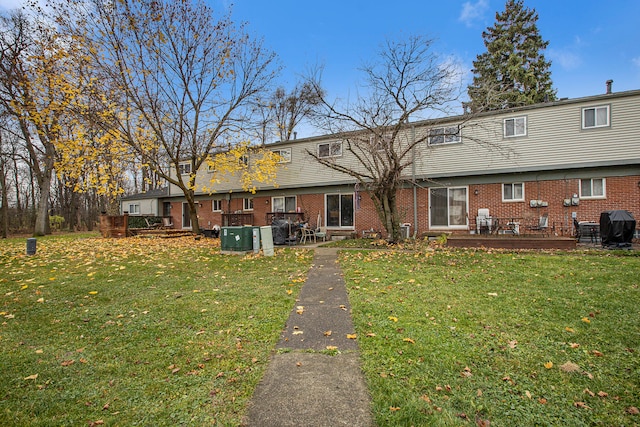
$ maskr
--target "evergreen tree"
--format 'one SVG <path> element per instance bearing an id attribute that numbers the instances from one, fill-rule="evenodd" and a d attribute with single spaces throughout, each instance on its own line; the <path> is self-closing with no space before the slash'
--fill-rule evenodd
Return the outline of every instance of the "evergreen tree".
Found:
<path id="1" fill-rule="evenodd" d="M 473 83 L 467 88 L 472 111 L 494 110 L 556 100 L 556 91 L 552 86 L 550 67 L 551 62 L 546 60 L 543 53 L 549 42 L 543 40 L 536 25 L 538 14 L 534 9 L 525 8 L 522 0 L 507 0 L 504 13 L 496 13 L 495 25 L 486 29 L 482 34 L 487 51 L 477 56 L 473 71 L 474 75 Z"/>

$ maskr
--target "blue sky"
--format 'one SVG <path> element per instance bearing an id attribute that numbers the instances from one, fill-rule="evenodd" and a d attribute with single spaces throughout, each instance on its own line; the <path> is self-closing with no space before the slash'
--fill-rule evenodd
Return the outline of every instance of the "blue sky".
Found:
<path id="1" fill-rule="evenodd" d="M 318 64 L 324 66 L 324 82 L 330 96 L 344 98 L 353 94 L 362 76 L 357 69 L 364 61 L 373 59 L 378 46 L 387 38 L 398 39 L 420 34 L 436 40 L 433 50 L 459 65 L 467 82 L 471 79 L 472 62 L 484 49 L 481 32 L 495 22 L 495 12 L 504 10 L 505 0 L 434 1 L 422 0 L 387 1 L 375 0 L 319 0 L 315 1 L 293 0 L 206 0 L 214 9 L 221 12 L 232 6 L 232 17 L 237 22 L 247 22 L 250 33 L 263 38 L 266 46 L 277 53 L 283 66 L 282 84 L 292 86 L 306 70 Z M 538 26 L 542 37 L 550 42 L 545 56 L 552 61 L 552 78 L 559 97 L 573 98 L 604 93 L 606 80 L 613 79 L 613 91 L 640 89 L 640 0 L 525 0 L 525 6 L 535 9 L 539 14 Z M 22 0 L 0 0 L 0 10 L 21 5 Z"/>

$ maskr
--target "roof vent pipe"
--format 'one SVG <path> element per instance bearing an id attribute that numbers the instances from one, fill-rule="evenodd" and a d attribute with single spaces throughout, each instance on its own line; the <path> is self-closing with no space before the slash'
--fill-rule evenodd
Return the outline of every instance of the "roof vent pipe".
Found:
<path id="1" fill-rule="evenodd" d="M 294 131 L 293 134 L 294 138 L 292 139 L 296 140 L 297 138 L 297 132 Z"/>
<path id="2" fill-rule="evenodd" d="M 611 94 L 612 92 L 612 86 L 613 80 L 610 79 L 606 81 L 606 94 Z"/>

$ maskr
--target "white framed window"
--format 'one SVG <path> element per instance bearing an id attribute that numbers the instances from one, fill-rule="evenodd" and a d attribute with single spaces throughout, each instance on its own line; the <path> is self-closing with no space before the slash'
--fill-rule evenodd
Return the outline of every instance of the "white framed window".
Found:
<path id="1" fill-rule="evenodd" d="M 281 149 L 276 149 L 272 150 L 273 153 L 279 155 L 281 159 L 277 162 L 280 163 L 287 163 L 291 162 L 291 148 L 283 148 Z"/>
<path id="2" fill-rule="evenodd" d="M 468 225 L 468 187 L 446 187 L 444 188 L 432 188 L 429 193 L 430 219 L 430 227 L 435 228 L 466 229 Z"/>
<path id="3" fill-rule="evenodd" d="M 222 211 L 223 200 L 221 199 L 213 199 L 212 202 L 212 211 L 214 212 L 218 212 Z"/>
<path id="4" fill-rule="evenodd" d="M 254 208 L 254 202 L 253 198 L 244 198 L 243 201 L 243 210 L 248 211 L 252 211 Z"/>
<path id="5" fill-rule="evenodd" d="M 433 128 L 429 130 L 428 139 L 428 145 L 436 145 L 457 143 L 461 142 L 460 131 L 459 126 L 451 126 L 445 127 Z"/>
<path id="6" fill-rule="evenodd" d="M 272 197 L 272 212 L 296 212 L 296 196 L 280 196 L 278 197 Z"/>
<path id="7" fill-rule="evenodd" d="M 393 136 L 390 132 L 388 132 L 381 135 L 371 135 L 369 138 L 369 146 L 372 151 L 383 151 L 390 148 L 392 144 L 392 140 Z"/>
<path id="8" fill-rule="evenodd" d="M 325 194 L 325 210 L 326 226 L 334 228 L 354 228 L 354 196 L 352 192 L 348 194 Z"/>
<path id="9" fill-rule="evenodd" d="M 608 105 L 602 106 L 587 107 L 582 109 L 582 128 L 587 129 L 601 127 L 606 127 L 610 125 L 610 121 L 609 119 L 610 113 L 610 109 Z"/>
<path id="10" fill-rule="evenodd" d="M 527 132 L 527 117 L 521 117 L 509 118 L 504 120 L 504 137 L 513 137 L 526 136 Z"/>
<path id="11" fill-rule="evenodd" d="M 207 172 L 210 173 L 214 173 L 215 171 L 215 165 L 211 163 L 207 163 Z"/>
<path id="12" fill-rule="evenodd" d="M 318 153 L 318 157 L 322 158 L 337 157 L 342 156 L 342 142 L 331 142 L 329 143 L 322 143 L 317 145 Z"/>
<path id="13" fill-rule="evenodd" d="M 588 179 L 580 179 L 580 199 L 606 198 L 606 184 L 604 178 L 592 178 Z"/>
<path id="14" fill-rule="evenodd" d="M 140 214 L 140 205 L 136 203 L 134 204 L 129 204 L 128 209 L 129 214 Z"/>
<path id="15" fill-rule="evenodd" d="M 181 175 L 189 175 L 191 172 L 191 163 L 187 162 L 183 163 L 179 163 L 178 166 L 178 173 Z"/>
<path id="16" fill-rule="evenodd" d="M 503 183 L 502 200 L 503 202 L 520 201 L 524 201 L 524 183 Z"/>

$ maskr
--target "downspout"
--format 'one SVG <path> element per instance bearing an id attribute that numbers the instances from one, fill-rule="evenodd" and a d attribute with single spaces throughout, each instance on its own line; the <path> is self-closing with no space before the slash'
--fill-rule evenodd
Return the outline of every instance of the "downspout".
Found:
<path id="1" fill-rule="evenodd" d="M 413 239 L 415 240 L 417 236 L 418 230 L 418 214 L 417 197 L 416 174 L 416 158 L 415 153 L 416 149 L 415 144 L 415 126 L 413 125 L 411 126 L 412 150 L 412 175 L 413 197 L 413 212 L 414 228 Z"/>

